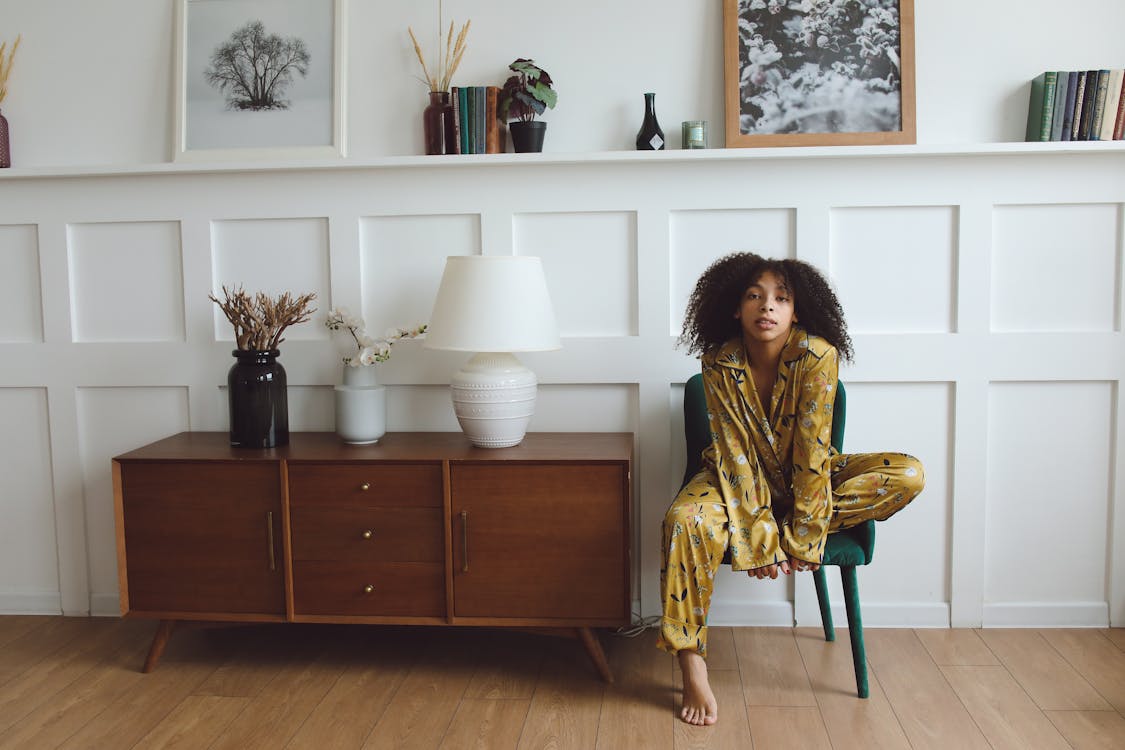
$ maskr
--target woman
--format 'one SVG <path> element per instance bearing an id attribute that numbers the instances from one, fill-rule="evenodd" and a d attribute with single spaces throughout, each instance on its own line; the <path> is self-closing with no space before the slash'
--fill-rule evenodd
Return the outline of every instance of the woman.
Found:
<path id="1" fill-rule="evenodd" d="M 658 647 L 678 655 L 684 686 L 681 719 L 694 725 L 714 724 L 718 709 L 706 673 L 707 615 L 715 572 L 729 547 L 733 569 L 759 579 L 819 568 L 827 534 L 872 520 L 885 520 L 908 504 L 924 487 L 923 469 L 918 460 L 900 453 L 837 455 L 830 443 L 839 356 L 851 360 L 852 350 L 841 306 L 826 279 L 812 265 L 794 260 L 770 260 L 747 252 L 721 257 L 704 272 L 691 295 L 680 341 L 692 353 L 700 354 L 712 443 L 703 453 L 703 469 L 677 494 L 663 523 L 664 564 L 660 574 L 664 609 Z"/>

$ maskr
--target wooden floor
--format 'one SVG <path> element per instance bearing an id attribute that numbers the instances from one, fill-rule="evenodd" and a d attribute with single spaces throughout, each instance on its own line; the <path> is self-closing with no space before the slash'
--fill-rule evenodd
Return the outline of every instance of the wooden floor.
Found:
<path id="1" fill-rule="evenodd" d="M 610 687 L 598 680 L 579 642 L 521 633 L 463 629 L 285 625 L 182 629 L 173 636 L 159 668 L 148 676 L 139 672 L 155 622 L 33 616 L 0 618 L 0 749 L 255 748 L 566 748 L 623 750 L 669 748 L 943 748 L 1125 748 L 1125 630 L 867 630 L 871 698 L 857 700 L 846 633 L 829 645 L 816 629 L 714 628 L 709 663 L 721 711 L 717 726 L 697 729 L 674 720 L 678 679 L 672 658 L 654 649 L 652 630 L 639 638 L 602 637 L 618 680 Z"/>

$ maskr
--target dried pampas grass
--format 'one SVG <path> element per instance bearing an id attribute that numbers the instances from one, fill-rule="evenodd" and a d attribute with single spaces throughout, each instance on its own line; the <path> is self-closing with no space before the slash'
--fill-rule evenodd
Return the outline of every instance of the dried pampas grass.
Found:
<path id="1" fill-rule="evenodd" d="M 12 67 L 12 63 L 21 41 L 21 35 L 18 35 L 9 53 L 7 50 L 7 43 L 0 43 L 0 103 L 4 102 L 7 92 L 7 82 Z"/>
<path id="2" fill-rule="evenodd" d="M 431 92 L 439 92 L 448 91 L 452 78 L 460 63 L 467 46 L 467 34 L 471 25 L 471 18 L 461 28 L 459 33 L 454 38 L 454 30 L 455 24 L 451 20 L 445 40 L 444 50 L 439 52 L 438 59 L 438 64 L 435 74 L 431 74 L 420 45 L 411 27 L 407 28 L 413 44 L 415 53 L 422 67 L 424 76 L 423 82 L 427 84 Z M 439 2 L 439 45 L 441 40 L 441 6 Z"/>

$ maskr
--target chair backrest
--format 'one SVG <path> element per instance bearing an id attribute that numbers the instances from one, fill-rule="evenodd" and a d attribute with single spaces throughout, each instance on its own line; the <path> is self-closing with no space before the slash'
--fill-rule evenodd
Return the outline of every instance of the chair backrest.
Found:
<path id="1" fill-rule="evenodd" d="M 685 383 L 684 404 L 685 435 L 687 446 L 687 464 L 681 487 L 685 486 L 702 467 L 702 453 L 711 442 L 711 435 L 701 374 L 695 374 Z M 846 418 L 846 392 L 843 382 L 838 379 L 834 404 L 831 442 L 838 452 L 842 452 Z"/>

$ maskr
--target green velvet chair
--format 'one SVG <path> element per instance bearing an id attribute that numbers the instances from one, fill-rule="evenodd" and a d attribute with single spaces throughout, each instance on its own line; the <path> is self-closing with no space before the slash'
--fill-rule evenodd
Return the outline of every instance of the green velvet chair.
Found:
<path id="1" fill-rule="evenodd" d="M 845 601 L 858 694 L 860 698 L 867 698 L 869 693 L 856 567 L 869 564 L 873 558 L 875 530 L 873 521 L 828 536 L 821 568 L 814 573 L 814 578 L 826 641 L 835 641 L 835 634 L 830 607 L 825 569 L 829 566 L 837 566 L 840 571 Z M 682 487 L 702 468 L 702 452 L 710 443 L 710 430 L 701 374 L 696 374 L 685 384 L 684 405 L 685 433 L 687 445 L 687 465 Z M 838 381 L 833 413 L 832 444 L 838 451 L 842 451 L 846 414 L 846 393 L 843 382 Z M 729 563 L 729 552 L 723 561 Z"/>

